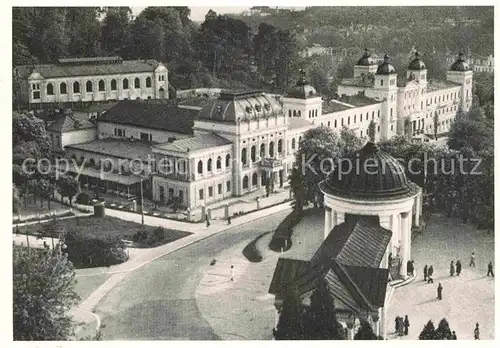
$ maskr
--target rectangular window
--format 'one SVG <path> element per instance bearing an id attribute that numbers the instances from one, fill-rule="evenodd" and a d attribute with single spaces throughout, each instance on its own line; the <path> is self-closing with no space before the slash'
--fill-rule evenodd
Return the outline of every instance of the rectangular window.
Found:
<path id="1" fill-rule="evenodd" d="M 149 138 L 150 134 L 148 133 L 142 133 L 141 131 L 140 135 L 140 139 L 143 141 L 149 141 Z"/>
<path id="2" fill-rule="evenodd" d="M 377 129 L 378 132 L 380 132 L 380 126 L 378 126 Z"/>
<path id="3" fill-rule="evenodd" d="M 390 111 L 390 115 L 392 118 L 393 114 L 393 110 L 391 107 Z"/>
<path id="4" fill-rule="evenodd" d="M 377 112 L 378 115 L 378 118 L 380 118 L 380 110 L 378 110 L 378 114 Z M 373 116 L 373 115 L 372 114 L 372 116 Z"/>
<path id="5" fill-rule="evenodd" d="M 350 115 L 348 118 L 348 125 L 350 125 Z"/>
<path id="6" fill-rule="evenodd" d="M 356 123 L 356 115 L 354 115 L 354 123 Z"/>
<path id="7" fill-rule="evenodd" d="M 40 91 L 34 91 L 33 94 L 33 99 L 40 99 Z"/>
<path id="8" fill-rule="evenodd" d="M 391 131 L 393 131 L 393 125 L 391 125 Z"/>
<path id="9" fill-rule="evenodd" d="M 328 121 L 328 127 L 332 126 L 331 125 L 330 121 Z"/>
<path id="10" fill-rule="evenodd" d="M 421 109 L 423 109 L 423 101 L 421 101 Z"/>
<path id="11" fill-rule="evenodd" d="M 363 137 L 363 131 L 361 129 L 360 133 L 360 137 Z"/>
<path id="12" fill-rule="evenodd" d="M 337 120 L 334 120 L 334 127 L 337 128 Z"/>
<path id="13" fill-rule="evenodd" d="M 229 192 L 231 191 L 231 183 L 232 182 L 228 181 L 226 183 L 226 191 Z"/>
<path id="14" fill-rule="evenodd" d="M 202 200 L 204 199 L 204 193 L 203 189 L 200 189 L 199 192 L 199 199 Z"/>
<path id="15" fill-rule="evenodd" d="M 168 198 L 170 199 L 174 197 L 174 190 L 173 188 L 169 188 L 168 191 Z"/>
<path id="16" fill-rule="evenodd" d="M 343 117 L 341 120 L 341 126 L 345 125 L 344 124 Z"/>
<path id="17" fill-rule="evenodd" d="M 222 184 L 218 184 L 218 194 L 222 194 Z"/>
<path id="18" fill-rule="evenodd" d="M 209 197 L 213 197 L 213 188 L 211 185 L 208 189 L 208 193 Z"/>
<path id="19" fill-rule="evenodd" d="M 382 79 L 380 85 L 383 86 L 383 81 Z"/>

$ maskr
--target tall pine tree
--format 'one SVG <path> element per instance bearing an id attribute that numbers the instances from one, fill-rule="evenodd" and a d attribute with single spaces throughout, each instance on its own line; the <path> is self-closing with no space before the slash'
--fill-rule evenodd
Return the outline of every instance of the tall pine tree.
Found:
<path id="1" fill-rule="evenodd" d="M 326 284 L 323 280 L 316 289 L 312 292 L 310 305 L 306 310 L 304 314 L 304 339 L 311 340 L 342 340 L 346 339 L 344 330 L 341 324 L 337 321 L 334 300 Z"/>
<path id="2" fill-rule="evenodd" d="M 300 297 L 296 289 L 292 288 L 287 294 L 283 300 L 282 309 L 277 327 L 276 329 L 273 329 L 273 335 L 276 340 L 298 340 L 303 339 L 302 324 L 303 312 L 303 308 Z"/>

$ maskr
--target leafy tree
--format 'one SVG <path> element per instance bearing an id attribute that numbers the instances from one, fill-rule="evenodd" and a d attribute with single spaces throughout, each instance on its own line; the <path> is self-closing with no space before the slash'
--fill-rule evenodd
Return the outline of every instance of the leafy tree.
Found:
<path id="1" fill-rule="evenodd" d="M 422 331 L 419 335 L 419 340 L 433 340 L 437 339 L 436 337 L 435 328 L 433 323 L 430 319 L 427 324 L 424 327 Z"/>
<path id="2" fill-rule="evenodd" d="M 372 120 L 371 119 L 368 129 L 368 135 L 369 141 L 374 142 L 375 142 L 376 126 L 374 121 Z"/>
<path id="3" fill-rule="evenodd" d="M 306 309 L 304 315 L 304 339 L 309 340 L 342 340 L 346 339 L 344 330 L 341 324 L 337 320 L 333 297 L 324 281 L 322 281 L 312 294 L 310 304 Z"/>
<path id="4" fill-rule="evenodd" d="M 108 7 L 104 9 L 105 15 L 102 24 L 100 40 L 102 43 L 103 49 L 110 53 L 121 53 L 124 49 L 128 38 L 130 27 L 132 12 L 131 7 Z"/>
<path id="5" fill-rule="evenodd" d="M 373 332 L 372 326 L 366 320 L 362 320 L 360 328 L 359 326 L 358 332 L 354 335 L 354 340 L 377 340 L 379 339 L 377 335 Z"/>
<path id="6" fill-rule="evenodd" d="M 354 131 L 344 126 L 340 132 L 340 137 L 338 145 L 341 150 L 343 156 L 345 155 L 361 149 L 364 143 L 364 141 L 355 135 Z"/>
<path id="7" fill-rule="evenodd" d="M 37 159 L 44 157 L 48 158 L 50 155 L 51 142 L 46 132 L 45 125 L 43 120 L 29 114 L 25 114 L 13 113 L 12 123 L 13 141 L 13 162 L 17 164 L 22 164 L 24 160 L 28 158 Z"/>
<path id="8" fill-rule="evenodd" d="M 21 205 L 21 200 L 19 191 L 13 182 L 12 187 L 12 195 L 13 209 L 13 213 L 15 214 L 19 213 L 19 212 Z"/>
<path id="9" fill-rule="evenodd" d="M 68 176 L 64 176 L 59 179 L 59 191 L 62 197 L 62 198 L 67 197 L 69 198 L 70 205 L 71 207 L 72 202 L 71 202 L 73 197 L 79 192 L 79 182 L 75 179 L 72 177 Z"/>
<path id="10" fill-rule="evenodd" d="M 55 188 L 54 186 L 49 180 L 45 179 L 40 179 L 34 182 L 35 188 L 35 193 L 41 198 L 40 201 L 42 209 L 43 207 L 43 203 L 44 199 L 47 199 L 48 207 L 49 211 L 50 209 L 50 199 L 53 194 Z"/>
<path id="11" fill-rule="evenodd" d="M 286 295 L 283 301 L 279 319 L 276 329 L 273 329 L 273 335 L 276 340 L 298 340 L 303 339 L 303 306 L 300 297 L 295 289 L 291 289 Z"/>
<path id="12" fill-rule="evenodd" d="M 492 152 L 493 148 L 494 131 L 492 122 L 484 116 L 484 112 L 478 108 L 476 109 L 472 109 L 468 114 L 468 120 L 456 120 L 450 128 L 448 141 L 448 145 L 450 149 L 460 150 L 461 148 L 468 147 L 472 148 L 476 152 L 482 154 Z"/>
<path id="13" fill-rule="evenodd" d="M 13 251 L 13 306 L 14 340 L 68 340 L 73 333 L 72 320 L 68 313 L 69 309 L 77 303 L 79 299 L 74 290 L 75 276 L 73 265 L 64 256 L 54 255 L 50 252 L 14 246 Z"/>

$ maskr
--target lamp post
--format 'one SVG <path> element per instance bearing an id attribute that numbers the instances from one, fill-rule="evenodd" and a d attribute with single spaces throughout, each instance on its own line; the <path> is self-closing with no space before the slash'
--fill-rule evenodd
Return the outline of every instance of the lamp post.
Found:
<path id="1" fill-rule="evenodd" d="M 143 200 L 143 179 L 141 176 L 140 180 L 140 184 L 141 202 L 141 224 L 144 225 L 144 221 Z"/>

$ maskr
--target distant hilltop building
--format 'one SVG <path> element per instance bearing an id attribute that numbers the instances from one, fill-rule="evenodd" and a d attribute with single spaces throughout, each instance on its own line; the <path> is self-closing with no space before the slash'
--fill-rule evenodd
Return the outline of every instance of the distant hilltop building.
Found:
<path id="1" fill-rule="evenodd" d="M 74 103 L 84 103 L 138 99 L 169 99 L 168 69 L 164 64 L 153 59 L 143 60 L 123 60 L 119 57 L 91 57 L 87 58 L 68 58 L 60 59 L 54 64 L 23 65 L 14 67 L 13 71 L 14 89 L 14 103 L 31 106 L 55 104 L 70 106 Z"/>
<path id="2" fill-rule="evenodd" d="M 468 59 L 464 59 L 470 66 L 471 70 L 474 72 L 485 72 L 494 73 L 494 58 L 492 54 L 486 57 L 482 56 L 474 55 L 470 55 Z M 451 64 L 455 58 L 451 55 L 448 55 L 446 59 L 447 63 Z"/>

